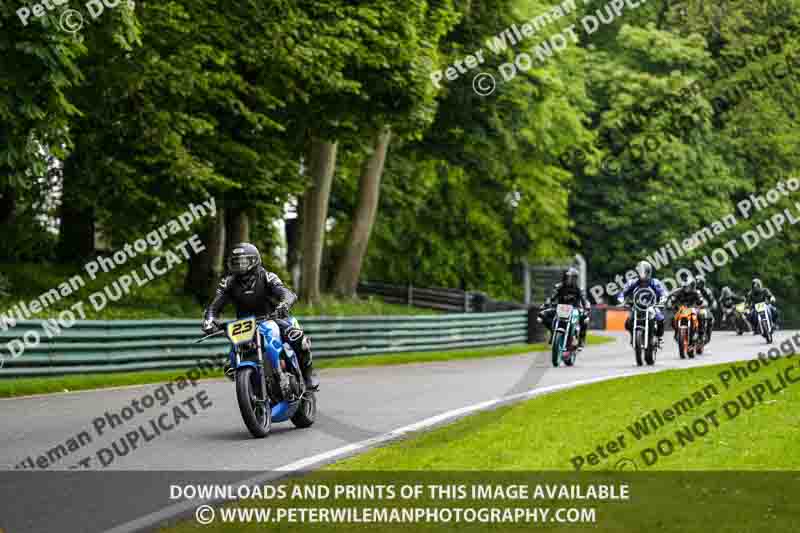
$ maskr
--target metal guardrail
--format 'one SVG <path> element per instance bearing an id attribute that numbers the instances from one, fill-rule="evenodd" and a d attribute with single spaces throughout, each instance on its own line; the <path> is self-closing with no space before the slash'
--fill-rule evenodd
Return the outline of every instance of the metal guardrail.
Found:
<path id="1" fill-rule="evenodd" d="M 0 377 L 48 375 L 192 367 L 209 358 L 223 357 L 227 353 L 228 343 L 223 339 L 212 339 L 200 344 L 193 343 L 201 334 L 197 320 L 147 320 L 81 321 L 51 337 L 43 330 L 43 320 L 18 321 L 16 327 L 0 332 L 0 355 L 5 360 Z M 300 320 L 302 327 L 311 337 L 314 356 L 318 358 L 492 346 L 528 342 L 530 317 L 527 310 L 479 314 L 454 314 L 423 316 L 341 317 L 312 317 Z M 12 358 L 7 346 L 8 341 L 21 338 L 27 331 L 36 331 L 42 341 L 37 345 L 28 347 L 20 357 Z"/>
<path id="2" fill-rule="evenodd" d="M 426 288 L 388 284 L 380 282 L 363 282 L 358 285 L 358 293 L 362 295 L 373 295 L 382 297 L 386 302 L 411 305 L 417 307 L 452 312 L 461 312 L 465 313 L 476 312 L 482 313 L 522 309 L 528 309 L 526 305 L 520 303 L 499 301 L 493 299 L 484 293 L 445 288 Z"/>

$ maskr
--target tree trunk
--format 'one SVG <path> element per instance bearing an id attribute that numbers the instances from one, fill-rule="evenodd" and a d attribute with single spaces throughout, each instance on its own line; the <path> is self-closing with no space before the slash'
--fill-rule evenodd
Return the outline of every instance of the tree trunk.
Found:
<path id="1" fill-rule="evenodd" d="M 80 184 L 73 178 L 81 169 L 72 156 L 64 162 L 62 201 L 60 211 L 60 233 L 58 247 L 58 257 L 63 262 L 79 262 L 89 258 L 95 250 L 95 211 L 93 206 L 85 204 L 83 191 Z"/>
<path id="2" fill-rule="evenodd" d="M 227 237 L 226 232 L 226 210 L 218 207 L 216 217 L 211 220 L 207 249 L 208 253 L 208 269 L 210 281 L 210 289 L 209 293 L 212 294 L 225 269 L 224 266 Z"/>
<path id="3" fill-rule="evenodd" d="M 0 226 L 8 227 L 12 225 L 16 218 L 16 208 L 17 196 L 15 188 L 8 184 L 7 186 L 0 188 Z"/>
<path id="4" fill-rule="evenodd" d="M 301 297 L 306 301 L 313 304 L 320 301 L 320 274 L 328 208 L 328 204 L 336 161 L 337 143 L 317 138 L 312 136 L 309 157 L 309 172 L 311 184 L 304 197 L 303 202 Z"/>
<path id="5" fill-rule="evenodd" d="M 299 287 L 300 277 L 301 256 L 300 252 L 301 248 L 301 239 L 300 232 L 301 218 L 300 209 L 298 209 L 298 218 L 290 219 L 285 220 L 286 261 L 287 269 L 291 277 L 292 287 Z"/>
<path id="6" fill-rule="evenodd" d="M 340 260 L 334 285 L 335 292 L 343 296 L 355 296 L 363 262 L 376 216 L 379 202 L 380 184 L 392 132 L 388 126 L 377 135 L 373 152 L 366 160 L 361 173 L 359 187 L 359 200 L 354 214 L 352 226 L 346 249 Z"/>
<path id="7" fill-rule="evenodd" d="M 228 227 L 228 247 L 231 248 L 236 244 L 250 241 L 250 219 L 249 210 L 244 208 L 228 209 L 227 223 Z"/>
<path id="8" fill-rule="evenodd" d="M 184 285 L 185 292 L 195 296 L 201 301 L 208 301 L 213 294 L 224 270 L 224 264 L 226 233 L 225 212 L 224 208 L 218 207 L 216 217 L 211 219 L 205 232 L 205 250 L 190 257 L 188 270 Z"/>

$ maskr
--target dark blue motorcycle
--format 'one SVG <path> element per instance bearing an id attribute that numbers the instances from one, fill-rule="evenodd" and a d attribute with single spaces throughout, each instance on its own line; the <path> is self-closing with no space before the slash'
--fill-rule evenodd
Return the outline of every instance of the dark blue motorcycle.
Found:
<path id="1" fill-rule="evenodd" d="M 224 333 L 233 346 L 230 353 L 231 368 L 236 386 L 237 400 L 244 423 L 254 437 L 261 438 L 268 436 L 273 422 L 278 423 L 290 420 L 298 428 L 310 427 L 316 419 L 316 399 L 315 392 L 306 388 L 297 356 L 289 345 L 281 337 L 279 327 L 271 317 L 250 317 L 221 324 L 220 329 L 198 340 L 200 342 Z M 294 325 L 298 327 L 296 319 L 292 318 Z"/>

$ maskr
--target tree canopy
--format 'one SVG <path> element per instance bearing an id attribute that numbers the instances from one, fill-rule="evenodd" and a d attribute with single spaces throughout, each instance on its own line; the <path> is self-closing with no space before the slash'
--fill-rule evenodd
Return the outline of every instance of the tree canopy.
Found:
<path id="1" fill-rule="evenodd" d="M 580 253 L 588 260 L 589 284 L 604 283 L 675 240 L 681 241 L 729 214 L 736 214 L 736 228 L 709 238 L 656 272 L 665 278 L 681 267 L 696 270 L 695 262 L 745 232 L 758 232 L 777 213 L 797 207 L 794 192 L 744 218 L 737 205 L 797 175 L 800 162 L 798 119 L 800 4 L 797 0 L 650 1 L 615 13 L 607 0 L 547 2 L 543 0 L 382 0 L 364 3 L 341 0 L 250 0 L 224 5 L 204 0 L 120 3 L 72 32 L 63 29 L 63 5 L 23 22 L 13 7 L 0 3 L 0 205 L 2 262 L 30 261 L 77 262 L 141 236 L 157 223 L 210 196 L 215 198 L 224 216 L 197 226 L 210 248 L 187 272 L 186 290 L 203 298 L 220 268 L 224 249 L 245 238 L 269 250 L 264 260 L 314 301 L 321 289 L 351 294 L 358 279 L 483 290 L 499 297 L 521 298 L 520 265 L 556 263 Z M 756 275 L 791 302 L 800 295 L 789 277 L 800 246 L 799 227 L 790 224 L 707 275 L 711 284 L 743 287 Z M 495 83 L 487 95 L 480 88 L 489 74 Z"/>

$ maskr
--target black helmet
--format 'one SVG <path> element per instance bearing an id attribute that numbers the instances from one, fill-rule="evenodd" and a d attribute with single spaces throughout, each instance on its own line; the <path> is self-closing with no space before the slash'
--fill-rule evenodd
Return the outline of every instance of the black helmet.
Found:
<path id="1" fill-rule="evenodd" d="M 649 262 L 645 261 L 641 261 L 636 265 L 636 270 L 640 283 L 649 283 L 652 278 L 652 266 Z"/>
<path id="2" fill-rule="evenodd" d="M 759 278 L 754 278 L 752 281 L 752 289 L 755 290 L 759 290 L 763 288 L 763 284 Z"/>
<path id="3" fill-rule="evenodd" d="M 227 267 L 230 274 L 237 276 L 242 276 L 251 272 L 256 268 L 261 265 L 261 258 L 258 249 L 253 245 L 249 243 L 239 243 L 233 247 L 227 261 Z"/>
<path id="4" fill-rule="evenodd" d="M 579 275 L 577 269 L 571 267 L 563 273 L 562 281 L 565 286 L 575 288 L 578 284 L 578 279 Z"/>
<path id="5" fill-rule="evenodd" d="M 696 290 L 696 282 L 694 278 L 690 278 L 683 282 L 683 288 L 688 291 L 692 291 Z"/>
<path id="6" fill-rule="evenodd" d="M 695 278 L 696 280 L 696 288 L 699 290 L 703 290 L 705 287 L 705 280 L 704 276 L 700 275 Z"/>

